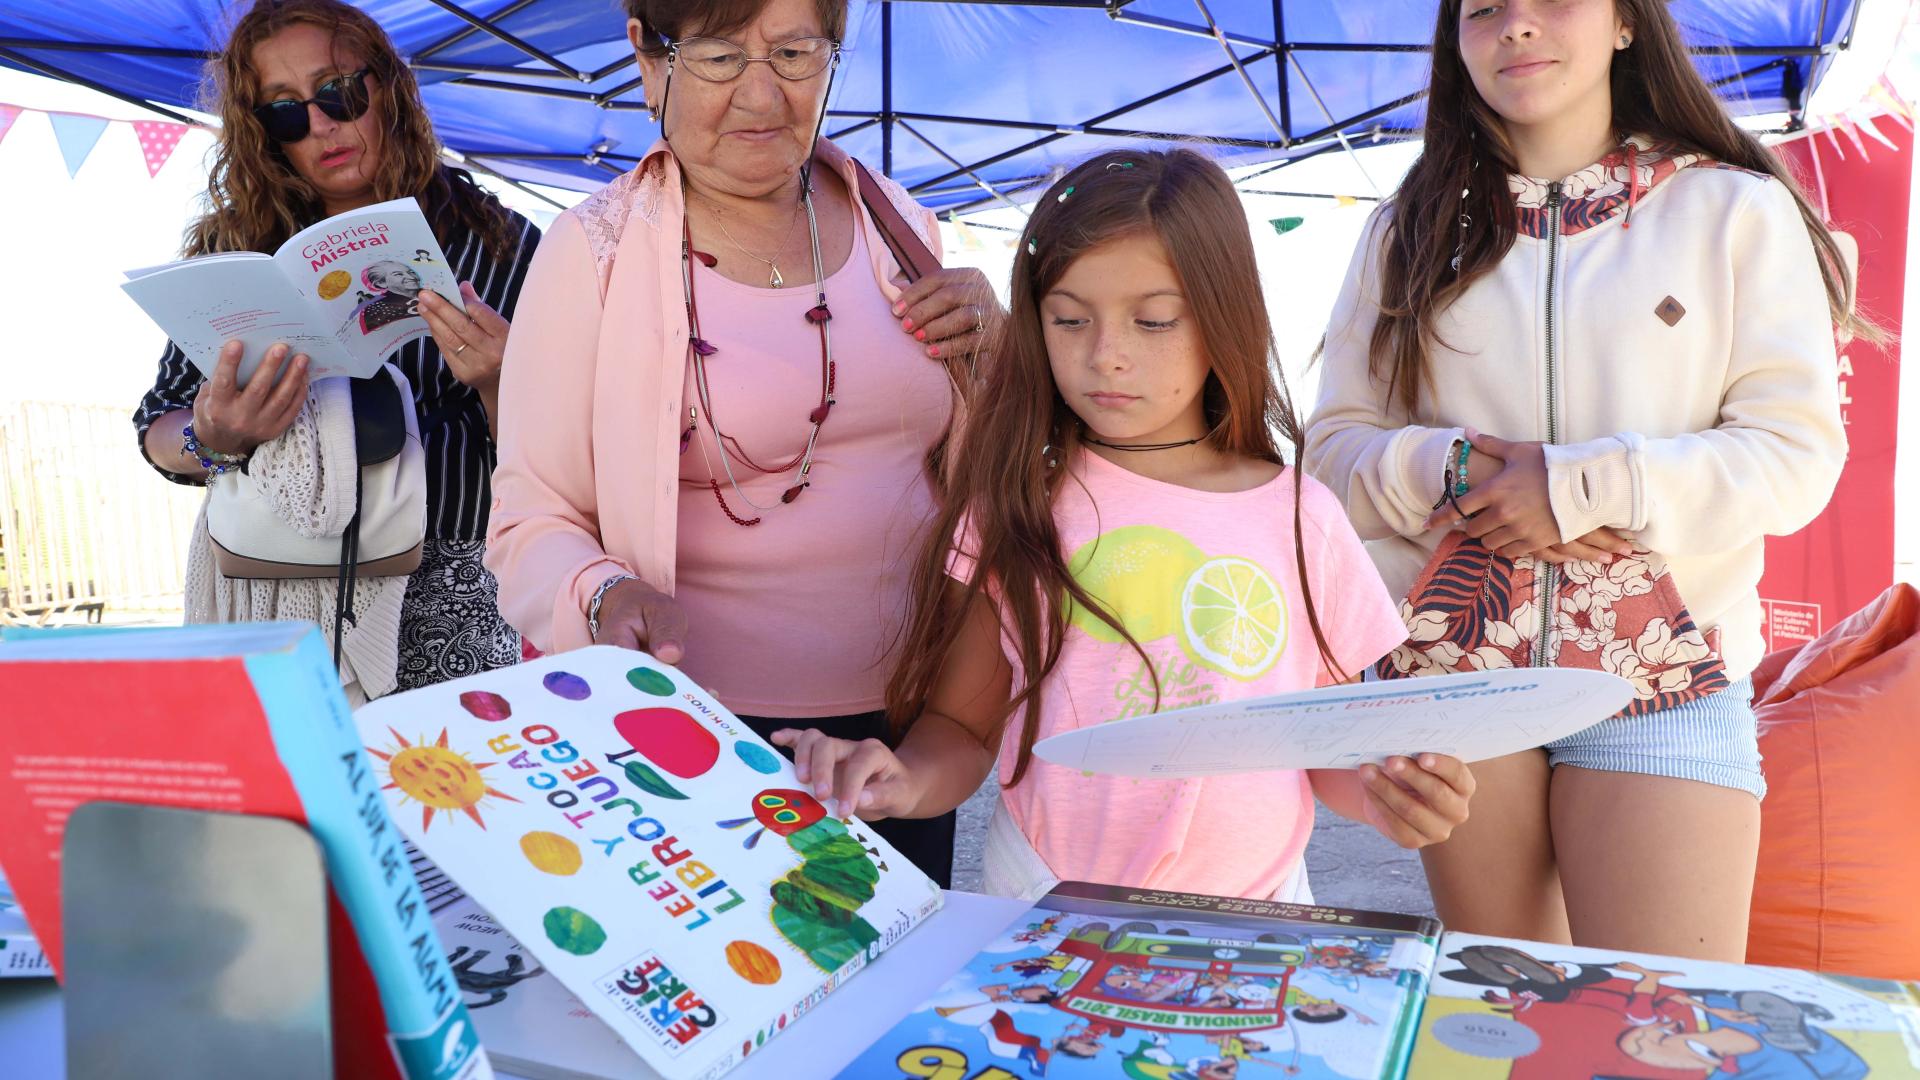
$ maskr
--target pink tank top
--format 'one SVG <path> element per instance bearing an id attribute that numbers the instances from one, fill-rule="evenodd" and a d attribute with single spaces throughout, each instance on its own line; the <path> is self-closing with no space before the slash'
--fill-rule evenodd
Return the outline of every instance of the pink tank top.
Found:
<path id="1" fill-rule="evenodd" d="M 731 484 L 704 414 L 680 461 L 677 596 L 689 623 L 684 670 L 738 714 L 798 718 L 854 714 L 881 708 L 892 648 L 906 607 L 907 577 L 931 515 L 932 494 L 923 470 L 923 456 L 947 424 L 951 408 L 949 379 L 893 315 L 872 281 L 863 233 L 859 229 L 845 266 L 827 277 L 837 401 L 820 432 L 808 489 L 791 504 L 780 505 L 780 493 L 793 484 L 793 469 L 767 476 L 732 460 L 739 491 Z M 750 287 L 696 266 L 703 332 L 718 351 L 707 359 L 708 390 L 720 430 L 763 467 L 787 462 L 802 452 L 820 387 L 820 337 L 804 315 L 817 298 L 813 285 L 773 289 Z M 746 529 L 727 519 L 708 484 L 715 477 L 730 509 L 741 518 L 761 517 L 761 523 Z M 700 400 L 689 362 L 684 397 L 691 407 Z"/>

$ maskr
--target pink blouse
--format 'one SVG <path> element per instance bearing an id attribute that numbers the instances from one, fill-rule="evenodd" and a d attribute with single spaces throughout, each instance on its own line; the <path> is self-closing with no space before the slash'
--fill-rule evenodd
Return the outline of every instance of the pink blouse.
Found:
<path id="1" fill-rule="evenodd" d="M 689 411 L 683 396 L 688 338 L 680 273 L 680 224 L 684 210 L 677 163 L 661 142 L 635 168 L 557 219 L 537 251 L 524 288 L 503 364 L 497 464 L 485 562 L 499 580 L 501 612 L 544 653 L 589 645 L 585 611 L 595 589 L 612 573 L 632 573 L 665 592 L 678 593 L 682 568 L 679 440 Z M 861 211 L 859 237 L 846 269 L 847 287 L 833 289 L 837 358 L 845 367 L 845 397 L 823 429 L 823 438 L 855 440 L 825 449 L 809 494 L 782 510 L 820 523 L 798 550 L 747 534 L 729 541 L 749 545 L 791 581 L 813 572 L 820 552 L 846 538 L 815 507 L 856 506 L 847 482 L 900 484 L 899 471 L 872 473 L 866 465 L 879 450 L 878 415 L 867 416 L 866 449 L 860 441 L 860 411 L 932 398 L 924 380 L 943 377 L 938 366 L 917 355 L 892 362 L 860 347 L 885 337 L 852 330 L 855 309 L 892 303 L 905 283 L 869 215 Z M 842 642 L 830 639 L 847 628 L 819 617 L 817 594 L 763 586 L 752 615 L 774 629 L 777 653 L 762 644 L 744 666 L 765 668 L 781 680 L 777 699 L 724 702 L 748 711 L 781 703 L 786 716 L 875 701 L 872 681 L 857 687 L 794 683 L 844 643 L 848 656 L 869 665 L 875 627 Z M 936 256 L 941 248 L 934 218 L 885 176 L 875 176 L 905 218 L 919 227 Z M 689 629 L 688 670 L 747 657 L 703 631 Z M 883 363 L 910 369 L 898 375 L 915 393 L 896 402 L 861 396 L 886 383 L 860 377 Z M 902 455 L 944 419 L 902 413 L 891 453 Z M 823 140 L 819 156 L 841 174 L 849 191 L 859 190 L 851 157 Z M 794 363 L 816 356 L 813 335 L 798 320 L 790 332 Z M 709 308 L 706 327 L 723 351 L 714 357 L 717 372 L 731 353 L 717 337 L 735 318 Z M 770 457 L 806 426 L 750 424 L 771 439 Z M 724 401 L 750 410 L 750 400 L 715 387 L 724 429 L 734 434 Z M 889 602 L 876 596 L 842 602 L 870 612 Z M 745 534 L 781 530 L 778 510 Z M 774 683 L 736 684 L 750 695 L 771 695 Z M 855 266 L 869 270 L 876 288 L 866 288 Z M 702 306 L 720 298 L 719 288 L 707 288 Z M 696 536 L 710 536 L 703 522 L 690 522 Z M 696 558 L 696 577 L 715 581 Z"/>

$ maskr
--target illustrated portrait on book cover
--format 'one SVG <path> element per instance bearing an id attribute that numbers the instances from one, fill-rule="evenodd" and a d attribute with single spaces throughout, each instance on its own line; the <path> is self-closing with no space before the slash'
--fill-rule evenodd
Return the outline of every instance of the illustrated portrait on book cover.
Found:
<path id="1" fill-rule="evenodd" d="M 417 272 L 406 264 L 391 260 L 380 260 L 367 265 L 360 274 L 363 287 L 373 295 L 354 310 L 349 321 L 357 321 L 361 334 L 370 334 L 393 322 L 419 315 L 418 303 L 423 284 Z"/>

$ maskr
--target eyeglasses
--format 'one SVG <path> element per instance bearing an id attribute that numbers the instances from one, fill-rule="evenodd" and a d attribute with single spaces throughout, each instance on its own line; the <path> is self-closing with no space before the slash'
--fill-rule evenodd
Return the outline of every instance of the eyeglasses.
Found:
<path id="1" fill-rule="evenodd" d="M 790 81 L 802 81 L 818 75 L 838 56 L 840 44 L 827 37 L 802 37 L 785 42 L 772 49 L 768 57 L 749 57 L 742 47 L 723 39 L 707 37 L 696 37 L 669 43 L 668 49 L 685 70 L 706 81 L 720 83 L 732 81 L 743 73 L 750 62 L 767 62 L 776 75 Z"/>
<path id="2" fill-rule="evenodd" d="M 318 106 L 325 115 L 338 122 L 351 122 L 364 114 L 369 106 L 370 96 L 365 81 L 370 72 L 368 67 L 357 72 L 334 77 L 316 88 L 314 97 L 304 100 L 279 100 L 255 107 L 252 111 L 269 137 L 280 143 L 296 143 L 310 135 L 310 117 L 307 106 Z"/>

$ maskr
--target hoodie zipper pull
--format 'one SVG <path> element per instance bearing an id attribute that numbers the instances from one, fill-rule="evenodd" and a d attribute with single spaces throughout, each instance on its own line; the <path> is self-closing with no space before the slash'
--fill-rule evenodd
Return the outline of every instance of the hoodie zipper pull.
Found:
<path id="1" fill-rule="evenodd" d="M 1554 181 L 1549 184 L 1548 199 L 1548 207 L 1556 207 L 1561 203 L 1563 194 L 1561 181 Z"/>

